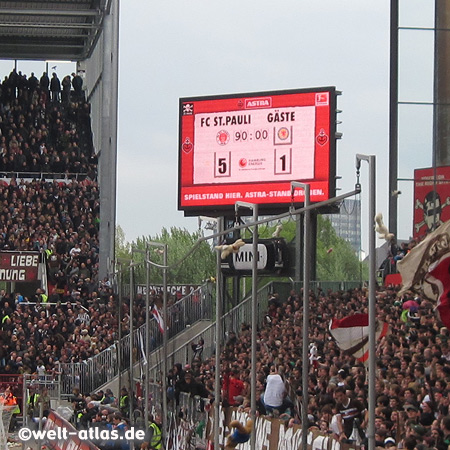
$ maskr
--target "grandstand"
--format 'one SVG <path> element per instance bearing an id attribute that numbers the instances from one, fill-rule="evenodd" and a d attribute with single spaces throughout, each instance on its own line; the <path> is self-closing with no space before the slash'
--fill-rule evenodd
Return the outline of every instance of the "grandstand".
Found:
<path id="1" fill-rule="evenodd" d="M 88 0 L 72 1 L 63 0 L 50 2 L 42 1 L 34 2 L 31 10 L 25 2 L 15 2 L 13 7 L 3 3 L 0 8 L 0 19 L 4 25 L 0 31 L 0 58 L 11 60 L 11 73 L 4 74 L 8 79 L 2 96 L 14 95 L 16 102 L 28 100 L 31 111 L 20 120 L 19 116 L 24 104 L 12 105 L 9 121 L 16 122 L 20 136 L 14 138 L 13 142 L 31 139 L 16 159 L 1 159 L 0 171 L 33 174 L 62 173 L 65 179 L 68 173 L 76 174 L 78 179 L 87 177 L 100 185 L 96 193 L 101 210 L 102 220 L 99 224 L 99 266 L 100 280 L 108 275 L 108 265 L 114 256 L 115 210 L 115 176 L 116 170 L 118 39 L 118 2 L 113 0 L 92 1 Z M 53 69 L 50 60 L 73 61 L 77 65 L 73 73 L 58 73 L 57 77 L 62 85 L 59 97 L 64 107 L 41 103 L 53 98 L 51 87 Z M 19 75 L 15 61 L 22 59 L 27 60 L 46 61 L 45 71 L 49 79 L 48 84 L 43 80 L 46 92 L 41 92 L 40 80 L 43 74 L 36 68 L 34 77 L 29 73 Z M 20 165 L 36 142 L 43 139 L 47 136 L 52 149 L 38 149 L 43 159 L 30 157 L 25 170 Z M 26 130 L 34 119 L 37 136 L 26 136 Z M 47 130 L 41 115 L 59 122 Z M 62 89 L 69 76 L 70 100 L 67 105 L 67 88 Z M 59 136 L 61 121 L 67 120 L 65 132 Z M 71 127 L 77 126 L 80 130 L 77 137 Z M 77 140 L 77 148 L 72 152 L 73 140 Z M 82 91 L 78 86 L 82 78 Z M 39 93 L 35 92 L 34 86 L 38 87 Z M 101 162 L 96 161 L 101 153 Z M 31 79 L 31 87 L 27 86 Z M 38 94 L 39 98 L 32 97 Z"/>
<path id="2" fill-rule="evenodd" d="M 12 377 L 19 384 L 20 375 L 44 372 L 49 377 L 58 375 L 55 363 L 83 361 L 109 347 L 116 338 L 117 326 L 110 328 L 117 306 L 109 300 L 112 290 L 98 282 L 108 276 L 108 263 L 113 259 L 115 223 L 115 177 L 117 120 L 118 2 L 110 0 L 90 1 L 62 1 L 34 1 L 31 9 L 26 1 L 0 5 L 0 57 L 11 61 L 11 70 L 3 74 L 0 85 L 0 196 L 2 203 L 0 214 L 0 250 L 3 256 L 1 280 L 8 282 L 8 288 L 0 293 L 2 319 L 0 371 L 6 383 Z M 41 62 L 28 74 L 17 69 L 17 60 L 46 61 L 44 75 Z M 68 73 L 58 73 L 49 60 L 73 61 L 74 70 Z"/>

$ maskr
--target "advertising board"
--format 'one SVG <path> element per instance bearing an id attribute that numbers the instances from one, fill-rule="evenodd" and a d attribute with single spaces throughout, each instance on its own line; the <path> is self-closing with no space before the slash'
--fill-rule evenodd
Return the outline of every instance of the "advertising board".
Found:
<path id="1" fill-rule="evenodd" d="M 257 270 L 260 275 L 267 274 L 273 275 L 276 274 L 285 274 L 290 267 L 288 250 L 286 241 L 284 239 L 276 238 L 274 239 L 259 239 L 257 249 Z M 223 273 L 228 274 L 234 274 L 238 273 L 242 275 L 251 275 L 253 263 L 253 245 L 251 239 L 244 239 L 245 244 L 241 247 L 237 253 L 231 253 L 226 259 L 222 260 L 221 268 Z"/>
<path id="2" fill-rule="evenodd" d="M 298 181 L 310 183 L 311 202 L 327 200 L 335 194 L 336 149 L 335 139 L 336 91 L 334 86 L 302 90 L 265 92 L 179 99 L 179 195 L 178 208 L 188 216 L 206 212 L 232 210 L 237 200 L 260 204 L 260 211 L 287 209 L 291 204 L 300 205 L 304 200 L 303 189 L 297 188 L 292 198 L 290 181 Z"/>
<path id="3" fill-rule="evenodd" d="M 428 168 L 416 169 L 414 173 L 414 199 L 413 232 L 414 238 L 420 238 L 432 231 L 440 225 L 450 219 L 450 166 L 444 166 L 442 167 L 437 167 L 435 174 L 433 168 Z"/>
<path id="4" fill-rule="evenodd" d="M 51 430 L 65 429 L 70 437 L 68 439 L 52 440 L 47 440 L 46 445 L 53 450 L 99 450 L 99 448 L 90 441 L 80 439 L 77 435 L 76 430 L 71 423 L 66 420 L 53 411 L 51 411 L 48 416 L 47 420 L 46 420 L 44 429 L 47 433 Z"/>
<path id="5" fill-rule="evenodd" d="M 167 293 L 173 296 L 177 295 L 178 296 L 186 296 L 193 293 L 197 289 L 201 286 L 197 285 L 177 284 L 179 285 L 167 285 Z M 153 293 L 162 295 L 164 292 L 164 286 L 157 284 L 149 284 L 149 291 L 151 295 Z M 147 291 L 147 285 L 137 285 L 137 294 L 146 295 Z"/>

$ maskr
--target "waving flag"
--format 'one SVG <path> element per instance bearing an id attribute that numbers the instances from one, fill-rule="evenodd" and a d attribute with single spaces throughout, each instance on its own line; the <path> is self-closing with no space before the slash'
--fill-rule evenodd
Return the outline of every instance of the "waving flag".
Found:
<path id="1" fill-rule="evenodd" d="M 145 366 L 147 363 L 147 356 L 145 352 L 143 330 L 139 330 L 138 333 L 139 346 L 140 348 L 144 364 Z"/>
<path id="2" fill-rule="evenodd" d="M 329 329 L 332 336 L 336 341 L 339 348 L 364 363 L 368 362 L 369 352 L 368 344 L 369 338 L 369 319 L 368 314 L 357 314 L 340 319 L 332 319 L 330 323 Z M 389 329 L 388 324 L 377 320 L 376 325 L 376 341 L 380 340 L 389 333 Z"/>
<path id="3" fill-rule="evenodd" d="M 450 252 L 450 221 L 447 221 L 431 233 L 421 242 L 416 246 L 401 260 L 397 262 L 397 267 L 402 277 L 402 288 L 399 293 L 400 296 L 409 290 L 414 292 L 431 300 L 437 300 L 436 293 L 434 287 L 431 283 L 432 279 L 428 280 L 430 266 L 437 262 L 444 256 Z"/>
<path id="4" fill-rule="evenodd" d="M 419 295 L 432 301 L 437 301 L 437 307 L 441 320 L 446 327 L 450 329 L 450 272 L 450 221 L 447 221 L 430 234 L 407 254 L 397 265 L 402 277 L 402 282 L 403 286 L 398 295 L 411 291 Z"/>
<path id="5" fill-rule="evenodd" d="M 164 321 L 162 316 L 159 311 L 158 307 L 155 305 L 154 304 L 151 311 L 155 319 L 156 320 L 161 333 L 164 333 L 164 329 L 165 329 L 164 325 Z"/>
<path id="6" fill-rule="evenodd" d="M 437 307 L 442 323 L 450 330 L 450 251 L 433 264 L 430 267 L 428 278 L 428 281 L 436 285 L 439 293 Z"/>

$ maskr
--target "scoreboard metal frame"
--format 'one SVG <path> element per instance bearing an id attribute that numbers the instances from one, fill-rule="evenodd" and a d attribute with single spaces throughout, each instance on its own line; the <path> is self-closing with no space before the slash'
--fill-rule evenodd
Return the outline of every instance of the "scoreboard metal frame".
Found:
<path id="1" fill-rule="evenodd" d="M 178 209 L 183 210 L 185 215 L 225 215 L 233 213 L 235 201 L 246 201 L 259 204 L 260 214 L 283 212 L 292 204 L 298 208 L 304 201 L 303 189 L 297 188 L 292 199 L 290 181 L 299 181 L 310 184 L 311 202 L 323 201 L 335 196 L 336 155 L 336 87 L 318 88 L 185 98 L 179 99 L 179 166 Z"/>

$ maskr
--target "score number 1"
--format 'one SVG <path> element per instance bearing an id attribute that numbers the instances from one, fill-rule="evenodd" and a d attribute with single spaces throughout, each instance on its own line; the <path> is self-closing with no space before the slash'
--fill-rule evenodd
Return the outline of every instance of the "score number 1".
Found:
<path id="1" fill-rule="evenodd" d="M 292 148 L 274 148 L 274 174 L 277 175 L 292 174 Z"/>
<path id="2" fill-rule="evenodd" d="M 214 167 L 214 178 L 223 177 L 230 177 L 231 174 L 230 171 L 231 152 L 214 152 L 214 159 L 215 160 Z"/>

